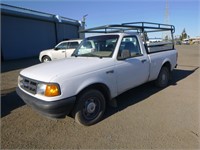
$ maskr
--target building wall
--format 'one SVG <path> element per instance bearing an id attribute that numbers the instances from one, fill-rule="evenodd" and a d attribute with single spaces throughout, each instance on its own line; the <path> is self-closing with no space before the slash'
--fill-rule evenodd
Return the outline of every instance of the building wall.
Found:
<path id="1" fill-rule="evenodd" d="M 29 57 L 39 55 L 39 52 L 43 49 L 50 48 L 54 46 L 55 46 L 56 42 L 55 31 L 55 26 L 53 23 L 49 22 L 42 21 L 24 18 L 23 18 L 8 16 L 3 15 L 1 18 L 2 20 L 2 41 L 1 45 L 3 53 L 3 56 L 5 60 L 22 58 L 27 57 Z"/>
<path id="2" fill-rule="evenodd" d="M 79 37 L 79 32 L 78 34 L 79 28 L 77 26 L 73 26 L 68 24 L 58 23 L 56 23 L 57 31 L 57 36 L 58 34 L 57 40 L 60 41 L 67 39 L 75 39 Z"/>
<path id="3" fill-rule="evenodd" d="M 15 15 L 7 13 L 8 12 L 3 12 L 1 15 L 1 53 L 3 60 L 7 60 L 24 58 L 28 57 L 39 56 L 40 51 L 47 49 L 53 48 L 56 44 L 65 39 L 72 39 L 79 38 L 79 34 L 78 32 L 79 28 L 79 24 L 67 23 L 69 22 L 64 21 L 60 22 L 54 18 L 48 19 L 39 18 L 34 18 L 34 16 L 28 17 L 19 14 Z"/>

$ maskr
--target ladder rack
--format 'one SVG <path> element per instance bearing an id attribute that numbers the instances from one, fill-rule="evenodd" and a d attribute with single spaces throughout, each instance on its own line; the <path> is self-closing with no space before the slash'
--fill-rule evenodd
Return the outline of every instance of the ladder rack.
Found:
<path id="1" fill-rule="evenodd" d="M 175 27 L 173 25 L 165 24 L 156 23 L 146 22 L 128 22 L 130 23 L 114 24 L 101 26 L 87 29 L 79 31 L 79 32 L 84 33 L 114 33 L 123 32 L 130 31 L 128 32 L 134 31 L 135 33 L 135 31 L 139 33 L 150 32 L 158 32 L 167 31 L 171 31 L 171 33 L 174 33 L 175 31 Z"/>

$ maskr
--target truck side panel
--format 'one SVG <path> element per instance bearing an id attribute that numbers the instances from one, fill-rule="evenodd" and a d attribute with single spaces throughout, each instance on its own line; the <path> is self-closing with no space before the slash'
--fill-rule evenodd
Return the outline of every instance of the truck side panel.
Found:
<path id="1" fill-rule="evenodd" d="M 163 51 L 163 52 L 152 53 L 148 55 L 151 63 L 150 64 L 150 72 L 149 81 L 155 80 L 157 78 L 161 68 L 166 62 L 169 62 L 170 64 L 170 68 L 171 72 L 175 67 L 177 62 L 177 52 L 174 48 L 174 50 Z"/>

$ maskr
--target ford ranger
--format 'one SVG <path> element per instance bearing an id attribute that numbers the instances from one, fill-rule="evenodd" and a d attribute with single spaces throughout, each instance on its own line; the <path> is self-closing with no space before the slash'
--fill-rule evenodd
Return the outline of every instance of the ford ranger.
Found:
<path id="1" fill-rule="evenodd" d="M 97 123 L 101 120 L 106 108 L 106 106 L 109 102 L 120 94 L 130 89 L 150 81 L 155 81 L 156 86 L 163 88 L 167 86 L 170 78 L 170 74 L 177 65 L 177 50 L 174 48 L 173 35 L 175 29 L 174 26 L 154 23 L 141 22 L 139 23 L 128 23 L 116 25 L 108 25 L 87 29 L 80 32 L 91 33 L 102 33 L 98 35 L 85 38 L 78 48 L 74 52 L 70 58 L 39 64 L 22 70 L 18 78 L 18 86 L 16 90 L 18 94 L 27 104 L 40 113 L 48 117 L 59 118 L 68 115 L 72 115 L 77 123 L 87 126 Z M 165 31 L 169 31 L 169 34 L 163 38 L 163 40 L 157 43 L 148 42 L 148 33 L 160 33 L 162 36 Z"/>

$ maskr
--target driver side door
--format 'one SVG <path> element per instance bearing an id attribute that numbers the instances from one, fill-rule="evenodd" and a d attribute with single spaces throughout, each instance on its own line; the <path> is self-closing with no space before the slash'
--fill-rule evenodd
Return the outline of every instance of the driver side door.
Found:
<path id="1" fill-rule="evenodd" d="M 61 44 L 57 45 L 52 53 L 52 57 L 54 60 L 57 59 L 61 59 L 66 57 L 66 51 L 68 46 L 68 42 L 62 42 Z"/>
<path id="2" fill-rule="evenodd" d="M 119 94 L 130 89 L 139 85 L 146 82 L 148 80 L 149 72 L 149 59 L 147 58 L 148 56 L 142 53 L 141 48 L 139 44 L 139 42 L 136 36 L 127 36 L 129 37 L 124 37 L 121 43 L 118 56 L 116 63 L 116 69 L 118 93 Z"/>

